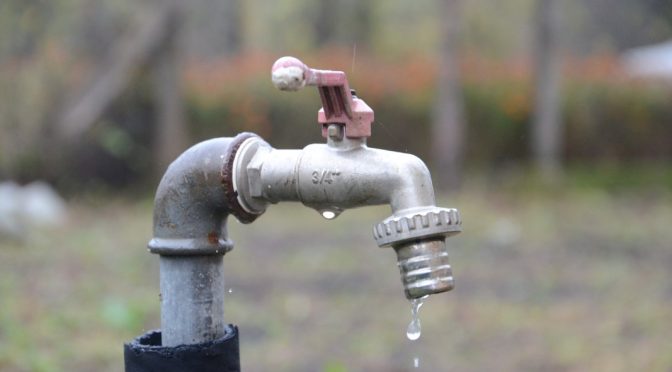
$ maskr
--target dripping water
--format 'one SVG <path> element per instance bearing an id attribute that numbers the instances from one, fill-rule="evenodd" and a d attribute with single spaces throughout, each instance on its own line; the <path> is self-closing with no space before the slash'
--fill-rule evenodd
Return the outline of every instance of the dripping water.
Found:
<path id="1" fill-rule="evenodd" d="M 424 301 L 428 296 L 428 295 L 423 296 L 423 297 L 411 300 L 411 310 L 412 316 L 411 321 L 408 326 L 406 335 L 409 340 L 413 341 L 419 339 L 421 335 L 421 322 L 418 315 L 420 307 L 423 305 Z"/>
<path id="2" fill-rule="evenodd" d="M 335 211 L 329 210 L 325 210 L 321 212 L 322 217 L 328 220 L 329 220 L 333 219 L 337 217 L 337 213 Z"/>

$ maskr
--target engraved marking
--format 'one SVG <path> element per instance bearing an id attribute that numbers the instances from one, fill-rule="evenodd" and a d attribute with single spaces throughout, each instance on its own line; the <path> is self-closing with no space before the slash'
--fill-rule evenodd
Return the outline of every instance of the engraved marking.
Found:
<path id="1" fill-rule="evenodd" d="M 336 177 L 340 176 L 341 172 L 336 170 L 321 169 L 323 170 L 314 170 L 312 173 L 312 183 L 317 185 L 318 184 L 325 184 L 323 183 L 331 184 L 335 182 Z"/>

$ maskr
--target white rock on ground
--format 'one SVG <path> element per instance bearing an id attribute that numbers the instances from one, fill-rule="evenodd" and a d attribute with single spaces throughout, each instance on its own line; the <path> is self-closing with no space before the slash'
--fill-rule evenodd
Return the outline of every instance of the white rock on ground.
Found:
<path id="1" fill-rule="evenodd" d="M 63 224 L 67 216 L 67 207 L 66 203 L 51 186 L 44 182 L 39 181 L 33 182 L 23 187 L 12 181 L 0 182 L 0 237 L 7 237 L 22 240 L 27 232 L 36 228 L 57 226 Z"/>

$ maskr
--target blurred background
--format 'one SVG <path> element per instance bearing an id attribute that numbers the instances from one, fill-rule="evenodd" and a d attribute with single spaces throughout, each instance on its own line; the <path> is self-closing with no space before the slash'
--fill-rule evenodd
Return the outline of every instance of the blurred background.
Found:
<path id="1" fill-rule="evenodd" d="M 148 0 L 3 0 L 0 4 L 0 371 L 121 371 L 123 342 L 159 325 L 158 260 L 144 249 L 151 236 L 152 194 L 167 165 L 186 148 L 202 140 L 252 130 L 277 148 L 299 148 L 322 140 L 315 116 L 321 102 L 314 88 L 288 95 L 275 90 L 270 81 L 270 65 L 282 55 L 294 55 L 312 67 L 346 71 L 351 86 L 376 112 L 370 146 L 417 154 L 429 164 L 441 205 L 460 208 L 465 222 L 463 233 L 449 240 L 457 288 L 452 292 L 431 297 L 421 311 L 423 336 L 413 343 L 404 338 L 411 307 L 404 297 L 392 250 L 377 249 L 368 228 L 389 214 L 386 207 L 353 210 L 329 223 L 298 203 L 275 206 L 249 227 L 230 219 L 230 233 L 237 247 L 225 257 L 227 287 L 226 318 L 241 327 L 241 366 L 249 371 L 393 371 L 418 370 L 669 371 L 672 367 L 672 281 L 669 274 L 672 254 L 672 4 L 663 0 L 474 0 L 372 1 Z"/>

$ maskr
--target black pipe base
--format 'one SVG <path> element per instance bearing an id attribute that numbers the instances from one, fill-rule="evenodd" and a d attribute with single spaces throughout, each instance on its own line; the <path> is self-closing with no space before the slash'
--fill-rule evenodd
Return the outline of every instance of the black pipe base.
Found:
<path id="1" fill-rule="evenodd" d="M 128 343 L 124 344 L 124 359 L 126 372 L 186 372 L 190 371 L 211 372 L 240 372 L 238 328 L 231 324 L 227 329 L 227 334 L 220 339 L 210 342 L 192 345 L 182 345 L 174 347 L 167 347 L 161 346 L 161 334 L 159 330 L 152 331 L 140 336 Z"/>

